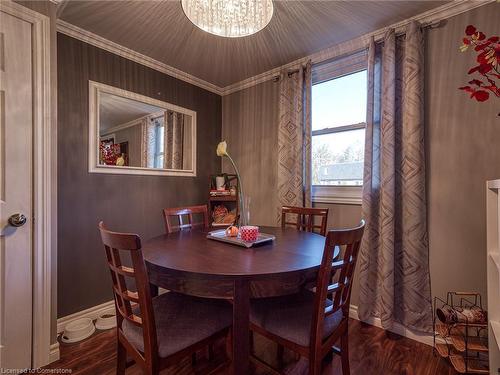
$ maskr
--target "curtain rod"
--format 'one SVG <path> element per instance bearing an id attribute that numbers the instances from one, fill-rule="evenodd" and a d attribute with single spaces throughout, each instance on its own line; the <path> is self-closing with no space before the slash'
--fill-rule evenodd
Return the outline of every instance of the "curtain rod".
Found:
<path id="1" fill-rule="evenodd" d="M 446 19 L 443 19 L 434 21 L 431 22 L 423 23 L 422 22 L 420 26 L 421 30 L 433 29 L 441 27 L 445 25 L 447 21 Z M 395 33 L 396 36 L 402 36 L 406 34 L 406 30 L 402 30 L 400 31 Z M 376 42 L 382 40 L 385 34 L 385 31 L 380 37 L 376 38 L 375 39 Z"/>
<path id="2" fill-rule="evenodd" d="M 331 63 L 335 61 L 343 58 L 346 56 L 352 55 L 367 50 L 368 46 L 363 47 L 363 48 L 346 53 L 336 57 L 332 59 L 328 59 L 312 64 L 316 66 L 324 64 Z M 421 30 L 431 29 L 435 29 L 441 27 L 445 25 L 447 21 L 446 19 L 443 19 L 435 21 L 421 24 Z M 383 40 L 386 31 L 390 29 L 389 27 L 385 32 L 376 38 L 375 39 L 375 43 L 381 43 Z M 287 71 L 288 78 L 301 70 L 300 69 L 293 69 Z M 269 78 L 274 82 L 279 82 L 281 78 L 281 73 Z M 405 35 L 406 31 L 395 32 L 396 37 Z"/>

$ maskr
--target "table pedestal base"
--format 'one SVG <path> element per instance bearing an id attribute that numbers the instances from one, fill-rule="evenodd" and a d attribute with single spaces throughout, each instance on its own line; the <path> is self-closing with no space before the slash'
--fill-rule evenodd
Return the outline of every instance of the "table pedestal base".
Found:
<path id="1" fill-rule="evenodd" d="M 249 315 L 250 309 L 250 289 L 248 280 L 234 280 L 233 323 L 233 351 L 232 372 L 236 375 L 246 375 L 249 373 L 250 335 L 250 319 Z"/>

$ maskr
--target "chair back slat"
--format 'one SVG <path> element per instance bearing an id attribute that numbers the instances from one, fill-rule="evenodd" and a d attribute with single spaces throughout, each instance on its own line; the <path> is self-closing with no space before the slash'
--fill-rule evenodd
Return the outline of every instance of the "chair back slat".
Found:
<path id="1" fill-rule="evenodd" d="M 117 314 L 117 329 L 121 331 L 123 321 L 126 320 L 141 328 L 143 332 L 144 344 L 144 353 L 140 354 L 145 360 L 152 361 L 157 352 L 158 347 L 150 287 L 147 272 L 142 254 L 140 237 L 135 234 L 121 233 L 109 231 L 101 221 L 99 227 L 102 241 L 105 249 L 107 261 L 111 276 L 113 287 L 112 286 Z M 132 262 L 132 267 L 123 265 L 121 257 L 121 253 L 128 253 Z M 135 282 L 136 291 L 131 291 L 127 286 L 126 278 L 131 279 Z"/>
<path id="2" fill-rule="evenodd" d="M 282 216 L 281 218 L 282 228 L 289 226 L 294 226 L 297 230 L 301 230 L 311 232 L 316 232 L 324 236 L 326 233 L 327 223 L 329 208 L 312 208 L 288 206 L 284 206 L 282 209 Z M 316 216 L 317 217 L 321 218 L 319 225 L 315 221 Z M 291 221 L 289 218 L 295 216 L 295 221 Z"/>
<path id="3" fill-rule="evenodd" d="M 112 263 L 108 263 L 109 267 L 115 272 L 124 276 L 130 277 L 134 277 L 134 272 L 133 268 L 128 267 L 124 266 L 120 266 L 116 267 L 111 264 Z"/>
<path id="4" fill-rule="evenodd" d="M 135 303 L 139 303 L 139 299 L 138 294 L 137 292 L 133 292 L 127 289 L 121 290 L 117 289 L 119 288 L 113 287 L 115 295 L 119 295 L 123 300 Z"/>
<path id="5" fill-rule="evenodd" d="M 324 319 L 337 311 L 342 310 L 344 318 L 348 318 L 352 283 L 353 276 L 364 230 L 365 224 L 363 219 L 358 226 L 351 229 L 331 230 L 327 233 L 322 261 L 316 282 L 315 293 L 313 323 L 311 329 L 311 343 L 317 343 L 319 346 L 323 338 L 322 334 Z M 334 261 L 333 257 L 336 248 L 343 249 L 340 259 Z M 332 305 L 327 306 L 327 299 L 332 300 Z M 336 279 L 332 281 L 332 276 Z"/>
<path id="6" fill-rule="evenodd" d="M 130 322 L 139 327 L 142 327 L 143 323 L 142 319 L 140 317 L 136 315 L 131 315 L 133 316 L 126 316 L 123 318 L 127 320 Z"/>
<path id="7" fill-rule="evenodd" d="M 164 208 L 163 213 L 165 222 L 166 232 L 171 233 L 176 232 L 181 230 L 197 228 L 208 230 L 209 225 L 208 216 L 208 209 L 206 205 L 201 205 L 195 206 L 173 208 Z M 201 216 L 201 221 L 195 221 L 194 219 L 194 215 Z"/>

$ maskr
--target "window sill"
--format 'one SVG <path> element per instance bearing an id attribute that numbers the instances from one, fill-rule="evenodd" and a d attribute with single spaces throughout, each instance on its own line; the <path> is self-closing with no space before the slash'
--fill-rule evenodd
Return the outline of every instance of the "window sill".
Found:
<path id="1" fill-rule="evenodd" d="M 352 205 L 362 205 L 362 186 L 334 186 L 312 185 L 312 202 L 315 203 L 339 204 Z"/>

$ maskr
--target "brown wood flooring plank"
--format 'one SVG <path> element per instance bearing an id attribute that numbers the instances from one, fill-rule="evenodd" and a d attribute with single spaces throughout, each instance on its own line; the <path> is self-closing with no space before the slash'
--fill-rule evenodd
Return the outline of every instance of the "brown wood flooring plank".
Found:
<path id="1" fill-rule="evenodd" d="M 349 331 L 351 375 L 457 375 L 446 360 L 433 353 L 431 347 L 366 324 L 351 319 Z M 115 330 L 98 333 L 81 343 L 75 344 L 61 344 L 61 359 L 46 368 L 70 368 L 73 375 L 115 375 L 115 353 L 116 349 L 115 336 Z M 201 352 L 195 369 L 191 366 L 191 359 L 187 358 L 171 368 L 164 371 L 161 375 L 182 375 L 205 374 L 209 365 Z M 257 335 L 255 341 L 255 348 L 257 355 L 271 363 L 276 364 L 276 345 Z M 285 351 L 285 363 L 287 367 L 287 374 L 294 375 L 304 374 L 308 363 L 302 359 L 298 363 L 293 353 Z M 339 356 L 334 356 L 333 361 L 325 366 L 324 374 L 328 375 L 341 374 L 341 365 Z M 127 375 L 141 375 L 140 369 L 136 366 L 132 366 L 127 371 Z M 218 354 L 216 360 L 222 360 L 224 347 L 222 342 L 216 350 Z M 258 369 L 255 373 L 259 375 L 266 375 L 265 371 Z"/>

